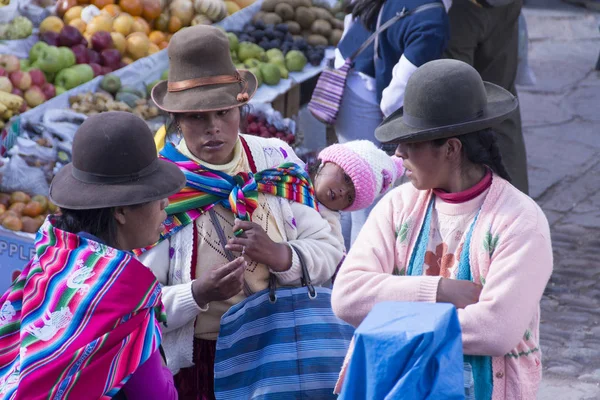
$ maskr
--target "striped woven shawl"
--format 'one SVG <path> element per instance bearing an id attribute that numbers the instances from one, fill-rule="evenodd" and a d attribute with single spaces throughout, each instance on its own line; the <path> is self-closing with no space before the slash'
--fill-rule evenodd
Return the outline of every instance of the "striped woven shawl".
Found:
<path id="1" fill-rule="evenodd" d="M 153 274 L 130 254 L 55 228 L 49 218 L 38 232 L 35 243 L 35 255 L 6 293 L 0 297 L 0 399 L 109 399 L 116 394 L 131 375 L 159 347 L 161 340 L 159 321 L 166 321 L 162 311 L 160 286 Z"/>
<path id="2" fill-rule="evenodd" d="M 251 215 L 258 205 L 258 192 L 278 196 L 318 209 L 314 189 L 307 172 L 301 167 L 293 163 L 284 163 L 277 167 L 261 171 L 254 174 L 250 172 L 241 172 L 234 176 L 210 169 L 190 159 L 178 151 L 172 143 L 167 143 L 160 154 L 161 157 L 176 164 L 185 175 L 187 183 L 185 187 L 178 193 L 169 198 L 169 205 L 166 210 L 168 217 L 164 223 L 164 228 L 158 243 L 177 232 L 197 218 L 203 213 L 220 204 L 234 213 L 237 218 L 244 220 L 250 220 Z M 157 244 L 147 248 L 135 250 L 137 256 Z"/>

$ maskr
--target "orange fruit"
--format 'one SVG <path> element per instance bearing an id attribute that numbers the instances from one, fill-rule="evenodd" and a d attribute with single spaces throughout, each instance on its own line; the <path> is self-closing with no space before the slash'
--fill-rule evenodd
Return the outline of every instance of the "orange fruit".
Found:
<path id="1" fill-rule="evenodd" d="M 10 199 L 11 204 L 16 203 L 26 203 L 30 201 L 31 201 L 31 197 L 27 194 L 21 191 L 16 191 L 11 194 Z"/>
<path id="2" fill-rule="evenodd" d="M 116 32 L 120 33 L 125 37 L 131 33 L 134 20 L 132 16 L 126 13 L 122 13 L 116 17 L 112 24 L 112 30 Z"/>
<path id="3" fill-rule="evenodd" d="M 143 12 L 143 5 L 141 0 L 120 0 L 119 5 L 122 10 L 123 11 L 128 13 L 133 16 L 141 16 Z"/>
<path id="4" fill-rule="evenodd" d="M 2 225 L 4 228 L 15 231 L 20 231 L 23 227 L 23 225 L 19 217 L 13 216 L 8 216 L 3 220 Z"/>
<path id="5" fill-rule="evenodd" d="M 72 21 L 76 19 L 80 19 L 83 8 L 82 6 L 74 6 L 66 11 L 63 17 L 64 22 L 68 24 Z"/>
<path id="6" fill-rule="evenodd" d="M 121 10 L 119 6 L 114 4 L 108 4 L 101 10 L 106 12 L 114 18 L 116 18 L 121 12 Z"/>
<path id="7" fill-rule="evenodd" d="M 148 54 L 149 47 L 151 42 L 145 35 L 137 33 L 133 33 L 127 37 L 127 53 L 133 60 L 137 60 L 144 57 Z"/>
<path id="8" fill-rule="evenodd" d="M 114 4 L 114 0 L 91 0 L 91 3 L 101 10 L 106 6 L 110 4 Z"/>
<path id="9" fill-rule="evenodd" d="M 142 15 L 146 20 L 151 21 L 157 18 L 161 15 L 162 10 L 161 5 L 159 0 L 143 0 L 143 10 Z"/>
<path id="10" fill-rule="evenodd" d="M 146 20 L 144 18 L 140 17 L 134 17 L 134 21 L 132 27 L 132 32 L 141 32 L 145 34 L 146 36 L 150 34 L 151 30 L 150 26 Z"/>
<path id="11" fill-rule="evenodd" d="M 110 32 L 112 29 L 112 20 L 108 15 L 100 14 L 93 18 L 91 22 L 87 25 L 86 32 L 91 35 L 97 32 L 102 31 Z"/>
<path id="12" fill-rule="evenodd" d="M 159 45 L 161 42 L 166 41 L 166 36 L 163 32 L 155 30 L 156 31 L 152 31 L 149 35 L 149 38 L 152 43 Z"/>
<path id="13" fill-rule="evenodd" d="M 164 42 L 159 43 L 159 45 L 158 45 L 161 50 L 167 48 L 168 46 L 168 42 L 166 41 L 162 41 Z"/>
<path id="14" fill-rule="evenodd" d="M 172 16 L 169 20 L 168 26 L 168 30 L 170 33 L 174 33 L 178 31 L 182 28 L 182 24 L 181 20 L 177 17 L 176 16 Z"/>
<path id="15" fill-rule="evenodd" d="M 42 214 L 44 211 L 42 206 L 39 202 L 35 201 L 30 201 L 32 202 L 27 203 L 24 208 L 22 212 L 23 215 L 31 217 L 35 217 Z"/>
<path id="16" fill-rule="evenodd" d="M 160 49 L 158 45 L 154 43 L 150 43 L 149 46 L 148 51 L 148 55 L 151 55 L 159 51 L 160 51 Z"/>
<path id="17" fill-rule="evenodd" d="M 26 206 L 26 203 L 22 202 L 14 202 L 9 208 L 9 210 L 14 212 L 20 215 L 22 214 Z"/>
<path id="18" fill-rule="evenodd" d="M 52 31 L 57 33 L 61 33 L 60 32 L 64 26 L 64 23 L 59 17 L 55 16 L 49 16 L 42 21 L 39 27 L 40 34 L 41 33 Z"/>
<path id="19" fill-rule="evenodd" d="M 127 42 L 125 36 L 118 32 L 111 32 L 111 35 L 113 42 L 114 47 L 120 52 L 122 56 L 125 54 L 127 47 Z"/>
<path id="20" fill-rule="evenodd" d="M 82 19 L 78 18 L 69 22 L 68 25 L 76 27 L 82 34 L 85 33 L 87 26 L 87 25 Z"/>

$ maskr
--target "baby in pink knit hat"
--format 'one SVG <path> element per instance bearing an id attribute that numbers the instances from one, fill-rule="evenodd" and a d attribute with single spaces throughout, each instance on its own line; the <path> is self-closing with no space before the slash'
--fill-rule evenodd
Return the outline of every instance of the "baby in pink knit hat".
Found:
<path id="1" fill-rule="evenodd" d="M 382 150 L 377 148 L 370 140 L 358 140 L 340 144 L 334 144 L 322 150 L 318 156 L 319 163 L 309 171 L 314 185 L 317 199 L 323 206 L 335 211 L 355 211 L 369 207 L 377 198 L 391 188 L 397 179 L 403 175 L 402 159 L 394 156 L 390 157 Z"/>

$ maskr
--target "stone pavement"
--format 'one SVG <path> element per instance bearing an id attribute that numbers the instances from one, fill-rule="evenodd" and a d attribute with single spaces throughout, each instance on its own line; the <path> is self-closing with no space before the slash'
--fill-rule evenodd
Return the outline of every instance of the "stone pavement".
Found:
<path id="1" fill-rule="evenodd" d="M 600 14 L 562 5 L 560 10 L 545 8 L 551 1 L 528 1 L 524 12 L 530 35 L 529 62 L 537 77 L 536 86 L 519 87 L 523 125 L 527 147 L 532 197 L 541 205 L 548 217 L 551 226 L 555 260 L 554 272 L 543 299 L 541 330 L 544 370 L 544 379 L 539 398 L 543 400 L 600 399 L 600 276 L 600 72 L 593 71 L 600 51 Z"/>

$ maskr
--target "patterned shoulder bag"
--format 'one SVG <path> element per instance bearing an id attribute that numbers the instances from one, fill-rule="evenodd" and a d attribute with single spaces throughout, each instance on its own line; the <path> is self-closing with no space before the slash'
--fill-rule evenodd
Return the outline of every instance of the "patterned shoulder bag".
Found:
<path id="1" fill-rule="evenodd" d="M 347 77 L 348 73 L 353 66 L 355 59 L 366 49 L 370 46 L 377 37 L 395 23 L 401 19 L 408 16 L 432 8 L 445 7 L 439 2 L 425 4 L 407 12 L 406 7 L 395 16 L 379 27 L 351 56 L 347 58 L 343 66 L 338 69 L 329 66 L 324 69 L 319 78 L 308 107 L 313 116 L 322 123 L 329 125 L 335 124 L 342 100 Z"/>

